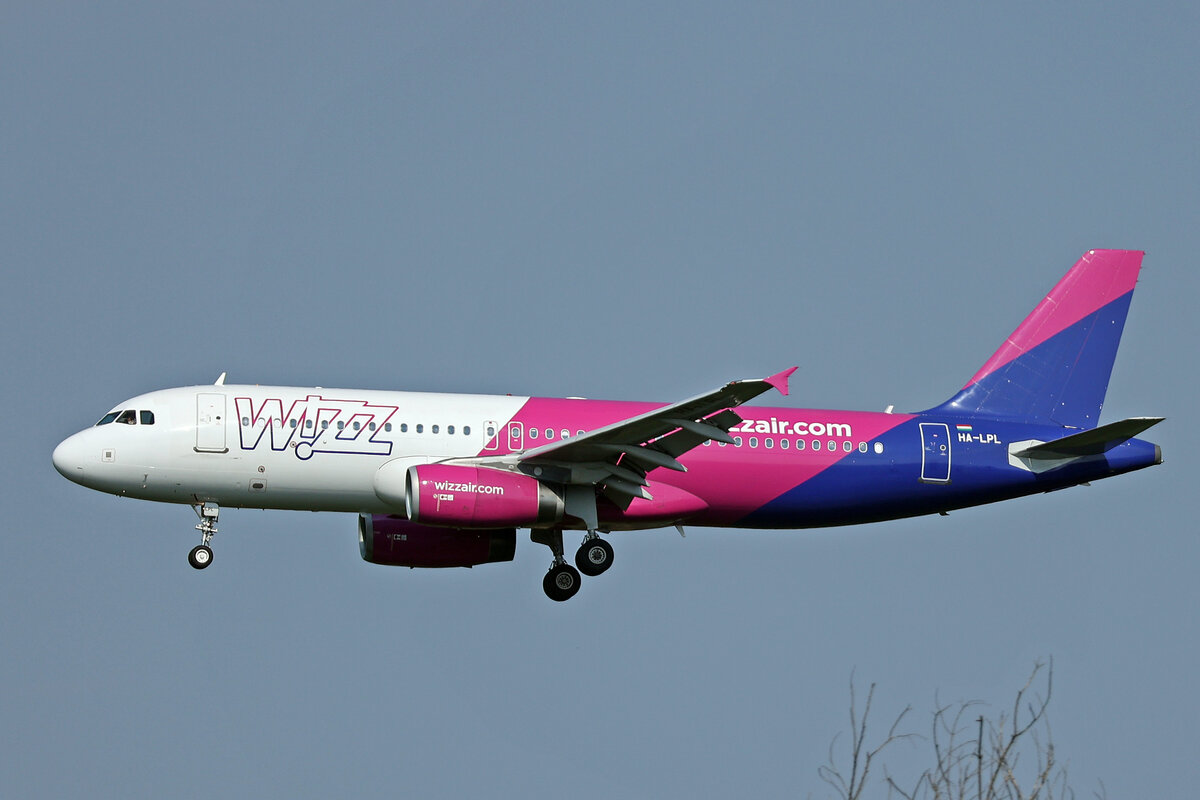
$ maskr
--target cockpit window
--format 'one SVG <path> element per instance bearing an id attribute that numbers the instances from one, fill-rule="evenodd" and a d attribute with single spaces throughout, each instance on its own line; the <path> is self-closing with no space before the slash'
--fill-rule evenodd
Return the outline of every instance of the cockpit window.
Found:
<path id="1" fill-rule="evenodd" d="M 121 412 L 119 411 L 114 411 L 107 414 L 99 421 L 95 424 L 98 426 L 109 424 L 115 420 Z"/>
<path id="2" fill-rule="evenodd" d="M 140 424 L 145 425 L 153 425 L 155 420 L 153 411 L 143 410 L 139 412 L 140 420 Z"/>
<path id="3" fill-rule="evenodd" d="M 130 409 L 122 411 L 115 422 L 132 425 L 136 424 L 136 414 L 135 410 Z"/>

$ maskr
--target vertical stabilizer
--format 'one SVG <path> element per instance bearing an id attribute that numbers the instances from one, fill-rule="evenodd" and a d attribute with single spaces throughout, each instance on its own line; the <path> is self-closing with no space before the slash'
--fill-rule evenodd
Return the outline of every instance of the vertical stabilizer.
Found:
<path id="1" fill-rule="evenodd" d="M 1083 256 L 955 396 L 931 412 L 979 415 L 1081 428 L 1096 427 L 1143 256 L 1142 251 L 1090 250 Z"/>

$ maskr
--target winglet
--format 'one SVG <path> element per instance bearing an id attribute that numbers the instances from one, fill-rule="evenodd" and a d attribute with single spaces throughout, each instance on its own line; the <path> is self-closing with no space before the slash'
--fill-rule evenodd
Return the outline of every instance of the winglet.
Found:
<path id="1" fill-rule="evenodd" d="M 222 372 L 218 379 L 214 383 L 214 385 L 219 386 L 223 386 L 226 378 L 227 372 Z"/>
<path id="2" fill-rule="evenodd" d="M 790 377 L 799 367 L 794 366 L 788 369 L 771 376 L 764 379 L 766 383 L 779 390 L 782 395 L 787 396 L 789 393 L 788 381 Z"/>

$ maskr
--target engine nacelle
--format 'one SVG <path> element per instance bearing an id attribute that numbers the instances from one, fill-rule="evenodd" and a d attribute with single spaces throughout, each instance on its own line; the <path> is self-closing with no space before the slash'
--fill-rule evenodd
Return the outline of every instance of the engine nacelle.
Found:
<path id="1" fill-rule="evenodd" d="M 420 525 L 397 516 L 359 514 L 360 553 L 365 561 L 379 565 L 418 567 L 469 567 L 479 564 L 513 560 L 516 546 L 516 528 L 484 530 L 468 530 Z"/>
<path id="2" fill-rule="evenodd" d="M 557 522 L 564 516 L 564 503 L 561 495 L 532 476 L 487 468 L 438 464 L 427 464 L 410 467 L 406 478 L 406 512 L 411 521 L 425 524 L 471 528 L 527 527 Z"/>

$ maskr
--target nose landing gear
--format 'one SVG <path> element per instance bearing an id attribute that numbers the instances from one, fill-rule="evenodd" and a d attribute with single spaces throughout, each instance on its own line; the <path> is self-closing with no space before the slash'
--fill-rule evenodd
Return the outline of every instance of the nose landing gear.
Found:
<path id="1" fill-rule="evenodd" d="M 213 552 L 209 544 L 213 536 L 217 531 L 219 508 L 216 503 L 203 503 L 201 504 L 193 504 L 192 508 L 200 519 L 200 523 L 195 526 L 196 530 L 200 531 L 202 535 L 202 543 L 191 550 L 188 556 L 189 565 L 198 570 L 202 570 L 211 564 L 213 557 Z"/>

